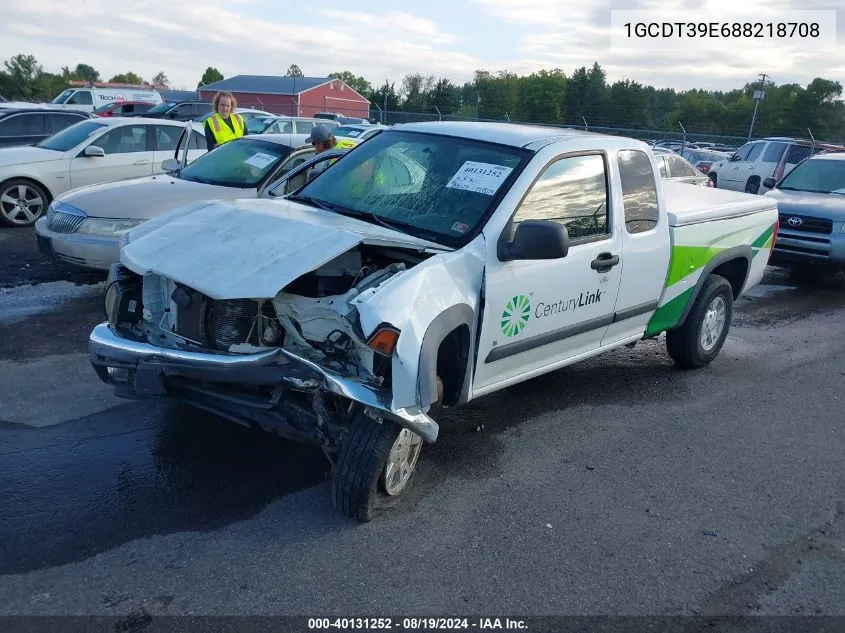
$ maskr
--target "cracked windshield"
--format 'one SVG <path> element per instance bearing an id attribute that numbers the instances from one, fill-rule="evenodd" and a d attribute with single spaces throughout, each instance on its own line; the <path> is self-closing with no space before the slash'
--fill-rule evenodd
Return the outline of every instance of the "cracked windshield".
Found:
<path id="1" fill-rule="evenodd" d="M 472 142 L 466 139 L 409 133 L 385 132 L 367 141 L 290 198 L 355 216 L 366 215 L 375 223 L 386 224 L 410 234 L 446 244 L 453 244 L 484 222 L 499 192 L 506 188 L 509 177 L 522 165 L 526 153 L 516 148 L 503 148 L 489 144 Z"/>

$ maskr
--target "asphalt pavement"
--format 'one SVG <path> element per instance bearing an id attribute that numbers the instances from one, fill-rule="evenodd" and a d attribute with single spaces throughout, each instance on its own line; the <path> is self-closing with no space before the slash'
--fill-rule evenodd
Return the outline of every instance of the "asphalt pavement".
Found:
<path id="1" fill-rule="evenodd" d="M 320 453 L 176 404 L 120 400 L 96 378 L 87 361 L 87 334 L 102 318 L 102 276 L 69 271 L 40 257 L 30 230 L 0 230 L 0 529 L 0 615 L 99 614 L 119 618 L 132 614 L 445 615 L 692 615 L 845 615 L 845 390 L 845 277 L 796 278 L 771 268 L 763 284 L 737 303 L 732 332 L 721 355 L 711 366 L 694 372 L 674 369 L 661 340 L 640 343 L 493 394 L 445 417 L 439 442 L 425 447 L 409 499 L 368 525 L 351 522 L 332 509 L 326 460 Z"/>

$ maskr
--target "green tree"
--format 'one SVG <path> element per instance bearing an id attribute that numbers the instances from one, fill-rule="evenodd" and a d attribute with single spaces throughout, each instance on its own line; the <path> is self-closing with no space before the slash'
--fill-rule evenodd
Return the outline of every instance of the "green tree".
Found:
<path id="1" fill-rule="evenodd" d="M 159 71 L 152 79 L 153 85 L 158 86 L 162 86 L 166 88 L 170 86 L 170 82 L 164 71 Z"/>
<path id="2" fill-rule="evenodd" d="M 35 82 L 33 97 L 38 100 L 43 101 L 50 101 L 57 96 L 68 87 L 68 82 L 62 75 L 43 72 L 37 78 Z"/>
<path id="3" fill-rule="evenodd" d="M 373 90 L 372 85 L 362 76 L 357 76 L 349 71 L 332 72 L 327 77 L 341 80 L 354 90 L 363 96 L 365 96 Z"/>
<path id="4" fill-rule="evenodd" d="M 433 87 L 429 95 L 430 104 L 437 107 L 443 115 L 457 112 L 461 106 L 460 88 L 454 84 L 447 78 L 440 78 Z"/>
<path id="5" fill-rule="evenodd" d="M 101 81 L 101 75 L 94 67 L 86 64 L 77 64 L 75 68 L 72 70 L 67 66 L 63 66 L 61 69 L 61 76 L 67 81 L 84 81 L 90 83 Z"/>
<path id="6" fill-rule="evenodd" d="M 290 77 L 302 77 L 304 76 L 298 65 L 294 64 L 291 64 L 286 72 L 285 76 Z"/>
<path id="7" fill-rule="evenodd" d="M 15 86 L 13 94 L 14 98 L 32 99 L 35 91 L 37 78 L 43 72 L 41 67 L 33 55 L 25 54 L 18 54 L 3 63 L 13 85 Z"/>
<path id="8" fill-rule="evenodd" d="M 109 81 L 111 83 L 120 83 L 131 84 L 135 85 L 144 83 L 143 79 L 135 73 L 130 71 L 130 72 L 119 74 L 112 77 Z"/>
<path id="9" fill-rule="evenodd" d="M 561 123 L 561 105 L 564 101 L 566 86 L 566 78 L 561 70 L 557 69 L 553 71 L 542 70 L 520 79 L 519 86 L 519 97 L 517 111 L 518 118 L 527 122 L 544 123 Z"/>
<path id="10" fill-rule="evenodd" d="M 562 114 L 565 123 L 572 124 L 580 124 L 582 115 L 584 117 L 586 93 L 589 81 L 588 75 L 586 67 L 581 67 L 576 70 L 568 79 Z"/>
<path id="11" fill-rule="evenodd" d="M 376 105 L 384 111 L 394 112 L 399 110 L 400 98 L 395 88 L 395 83 L 385 81 L 385 83 L 377 89 L 375 89 L 366 96 L 372 104 Z"/>
<path id="12" fill-rule="evenodd" d="M 201 79 L 198 84 L 198 88 L 203 86 L 212 84 L 223 80 L 224 77 L 217 68 L 208 66 L 204 72 Z"/>
<path id="13" fill-rule="evenodd" d="M 402 108 L 406 111 L 419 113 L 426 112 L 429 108 L 429 99 L 431 90 L 434 88 L 435 80 L 433 76 L 424 76 L 419 73 L 406 75 L 403 79 L 401 93 L 403 100 Z"/>

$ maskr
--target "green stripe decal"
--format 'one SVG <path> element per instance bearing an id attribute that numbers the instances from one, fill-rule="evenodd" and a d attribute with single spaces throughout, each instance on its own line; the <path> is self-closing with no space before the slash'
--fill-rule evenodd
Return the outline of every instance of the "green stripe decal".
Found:
<path id="1" fill-rule="evenodd" d="M 673 285 L 684 278 L 702 268 L 715 256 L 726 249 L 722 247 L 690 246 L 675 246 L 672 251 L 669 274 L 666 283 L 667 288 Z"/>
<path id="2" fill-rule="evenodd" d="M 677 297 L 668 302 L 659 308 L 654 314 L 649 322 L 646 332 L 646 336 L 652 336 L 675 326 L 680 320 L 686 306 L 692 296 L 694 288 L 689 288 Z"/>

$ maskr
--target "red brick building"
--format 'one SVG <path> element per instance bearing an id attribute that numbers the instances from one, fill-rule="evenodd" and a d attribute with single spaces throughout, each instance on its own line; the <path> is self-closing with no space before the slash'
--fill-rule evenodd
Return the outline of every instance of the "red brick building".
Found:
<path id="1" fill-rule="evenodd" d="M 238 75 L 227 79 L 200 87 L 198 91 L 202 101 L 210 102 L 218 91 L 228 91 L 234 95 L 240 107 L 254 108 L 278 114 L 309 117 L 318 112 L 330 112 L 352 117 L 369 118 L 370 101 L 340 80 L 328 78 Z"/>

